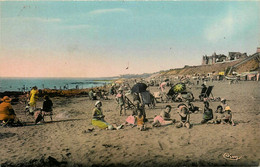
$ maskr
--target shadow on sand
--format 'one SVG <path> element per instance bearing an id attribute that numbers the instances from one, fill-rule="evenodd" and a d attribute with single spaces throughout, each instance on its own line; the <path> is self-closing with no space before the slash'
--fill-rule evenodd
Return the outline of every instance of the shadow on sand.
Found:
<path id="1" fill-rule="evenodd" d="M 87 119 L 67 119 L 69 120 L 64 120 L 50 121 L 42 123 L 35 124 L 34 122 L 26 122 L 24 126 L 38 126 L 48 124 L 52 124 L 62 122 L 67 122 L 74 121 L 85 120 Z"/>
<path id="2" fill-rule="evenodd" d="M 16 133 L 0 133 L 0 139 L 2 139 L 12 137 L 16 135 Z M 0 166 L 1 166 L 1 165 L 0 164 Z"/>
<path id="3" fill-rule="evenodd" d="M 88 166 L 95 167 L 152 167 L 176 167 L 183 166 L 187 167 L 194 166 L 192 167 L 203 166 L 252 166 L 256 166 L 259 164 L 256 162 L 243 162 L 223 161 L 218 163 L 214 163 L 209 161 L 205 161 L 199 160 L 200 161 L 192 160 L 175 161 L 173 160 L 170 162 L 159 162 L 155 160 L 157 159 L 151 160 L 145 160 L 141 162 L 139 161 L 131 161 L 126 164 L 124 163 L 97 163 L 89 161 L 87 164 L 76 163 L 64 161 L 60 162 L 58 161 L 54 158 L 50 156 L 47 158 L 35 159 L 25 162 L 17 164 L 8 163 L 8 162 L 1 164 L 0 163 L 1 167 L 18 167 L 16 166 L 23 167 L 43 167 L 41 166 L 48 167 L 90 167 Z"/>

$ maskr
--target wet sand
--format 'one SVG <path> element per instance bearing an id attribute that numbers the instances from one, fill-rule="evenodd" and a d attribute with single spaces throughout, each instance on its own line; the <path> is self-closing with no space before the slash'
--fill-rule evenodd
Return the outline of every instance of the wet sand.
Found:
<path id="1" fill-rule="evenodd" d="M 237 84 L 229 85 L 228 82 L 210 82 L 206 85 L 214 85 L 213 93 L 214 97 L 227 98 L 227 104 L 231 107 L 234 119 L 238 124 L 234 126 L 229 125 L 199 124 L 202 119 L 202 113 L 192 114 L 190 120 L 193 125 L 191 129 L 183 128 L 177 129 L 174 124 L 166 127 L 152 128 L 151 123 L 147 123 L 148 130 L 144 131 L 139 131 L 135 126 L 134 128 L 128 127 L 118 130 L 109 131 L 96 128 L 91 132 L 87 130 L 93 128 L 91 124 L 91 113 L 96 101 L 90 101 L 88 97 L 82 97 L 68 98 L 58 97 L 52 98 L 54 105 L 54 122 L 49 122 L 51 118 L 45 117 L 46 123 L 42 124 L 33 125 L 33 118 L 24 114 L 24 105 L 18 104 L 13 106 L 18 116 L 23 122 L 27 122 L 28 126 L 7 128 L 0 127 L 0 140 L 1 144 L 0 155 L 0 166 L 90 166 L 188 166 L 207 166 L 211 165 L 220 166 L 226 165 L 245 166 L 258 166 L 260 161 L 260 142 L 259 138 L 260 134 L 260 83 L 248 81 Z M 119 109 L 114 97 L 110 96 L 110 100 L 102 100 L 105 119 L 108 123 L 115 123 L 119 125 L 125 121 L 126 116 L 119 116 Z M 146 112 L 149 121 L 152 121 L 155 114 L 159 114 L 162 109 L 168 104 L 172 106 L 171 118 L 177 119 L 177 103 L 157 103 L 155 109 L 149 109 L 146 105 Z M 223 159 L 223 153 L 231 153 L 232 155 L 241 156 L 241 159 L 236 161 Z M 195 85 L 191 89 L 197 100 L 201 88 Z M 210 107 L 215 111 L 220 102 L 210 102 Z M 202 102 L 197 101 L 192 104 L 201 108 L 204 106 Z M 151 92 L 160 91 L 155 87 L 149 88 Z M 37 106 L 42 107 L 42 101 L 38 101 Z M 127 114 L 131 115 L 131 110 L 127 110 Z"/>

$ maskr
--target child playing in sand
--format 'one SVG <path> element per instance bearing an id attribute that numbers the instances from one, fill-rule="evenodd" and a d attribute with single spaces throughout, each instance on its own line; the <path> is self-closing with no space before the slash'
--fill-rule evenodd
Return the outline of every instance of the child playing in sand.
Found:
<path id="1" fill-rule="evenodd" d="M 170 107 L 170 105 L 166 105 L 165 110 L 160 113 L 160 115 L 159 115 L 154 118 L 154 121 L 152 125 L 156 127 L 159 126 L 164 126 L 172 124 L 176 121 L 174 120 L 170 120 L 171 105 Z"/>
<path id="2" fill-rule="evenodd" d="M 209 103 L 210 102 L 206 101 L 205 100 L 204 105 L 203 120 L 202 119 L 201 124 L 207 123 L 209 121 L 213 119 L 213 114 L 212 109 L 209 108 Z"/>
<path id="3" fill-rule="evenodd" d="M 190 114 L 188 109 L 186 105 L 184 104 L 180 104 L 178 107 L 178 111 L 179 109 L 178 113 L 180 117 L 179 118 L 179 123 L 175 126 L 178 128 L 185 127 L 189 129 L 190 127 L 190 121 L 189 123 L 190 119 Z"/>
<path id="4" fill-rule="evenodd" d="M 141 131 L 147 130 L 146 129 L 144 121 L 144 117 L 141 112 L 141 110 L 139 110 L 137 111 L 138 115 L 136 116 L 137 128 Z"/>

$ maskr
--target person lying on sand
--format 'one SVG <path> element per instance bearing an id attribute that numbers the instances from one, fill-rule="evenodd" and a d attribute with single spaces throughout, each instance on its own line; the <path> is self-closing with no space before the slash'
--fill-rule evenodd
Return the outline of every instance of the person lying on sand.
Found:
<path id="1" fill-rule="evenodd" d="M 147 130 L 146 129 L 144 121 L 144 116 L 142 114 L 141 110 L 138 110 L 137 113 L 139 115 L 136 116 L 137 128 L 141 131 Z"/>
<path id="2" fill-rule="evenodd" d="M 206 101 L 205 100 L 204 105 L 203 120 L 202 119 L 201 124 L 207 123 L 209 121 L 213 119 L 213 114 L 212 109 L 209 108 L 209 103 L 210 102 Z"/>
<path id="3" fill-rule="evenodd" d="M 159 114 L 161 115 L 156 116 L 154 119 L 154 121 L 152 125 L 156 127 L 160 126 L 164 126 L 172 124 L 176 121 L 174 120 L 170 120 L 171 105 L 170 107 L 170 105 L 166 105 L 165 110 L 164 110 Z"/>
<path id="4" fill-rule="evenodd" d="M 21 126 L 23 125 L 16 116 L 16 115 L 11 105 L 11 99 L 7 96 L 5 96 L 1 99 L 2 103 L 0 105 L 0 122 L 4 125 L 12 125 L 10 126 L 15 125 Z"/>
<path id="5" fill-rule="evenodd" d="M 178 128 L 185 127 L 189 129 L 190 127 L 190 114 L 188 109 L 186 105 L 185 104 L 181 104 L 178 106 L 179 122 L 176 126 Z"/>

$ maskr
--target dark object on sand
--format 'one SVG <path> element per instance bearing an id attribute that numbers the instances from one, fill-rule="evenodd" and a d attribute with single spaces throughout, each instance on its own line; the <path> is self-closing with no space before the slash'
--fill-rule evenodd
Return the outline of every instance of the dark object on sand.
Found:
<path id="1" fill-rule="evenodd" d="M 34 113 L 38 115 L 37 116 L 35 120 L 35 124 L 36 124 L 42 120 L 43 120 L 43 117 L 41 113 L 36 113 L 38 112 Z"/>
<path id="2" fill-rule="evenodd" d="M 209 98 L 210 96 L 211 94 L 214 100 L 214 97 L 212 93 L 212 91 L 214 87 L 215 86 L 209 86 L 208 88 L 205 86 L 203 86 L 201 93 L 199 96 L 199 98 L 202 102 L 204 98 Z"/>
<path id="3" fill-rule="evenodd" d="M 134 85 L 131 90 L 133 94 L 134 92 L 137 93 L 145 92 L 148 86 L 146 84 L 142 83 L 138 83 Z"/>
<path id="4" fill-rule="evenodd" d="M 154 108 L 155 106 L 155 97 L 148 91 L 147 91 L 140 93 L 142 95 L 140 95 L 142 99 L 143 103 L 143 104 L 147 105 L 151 108 Z"/>

